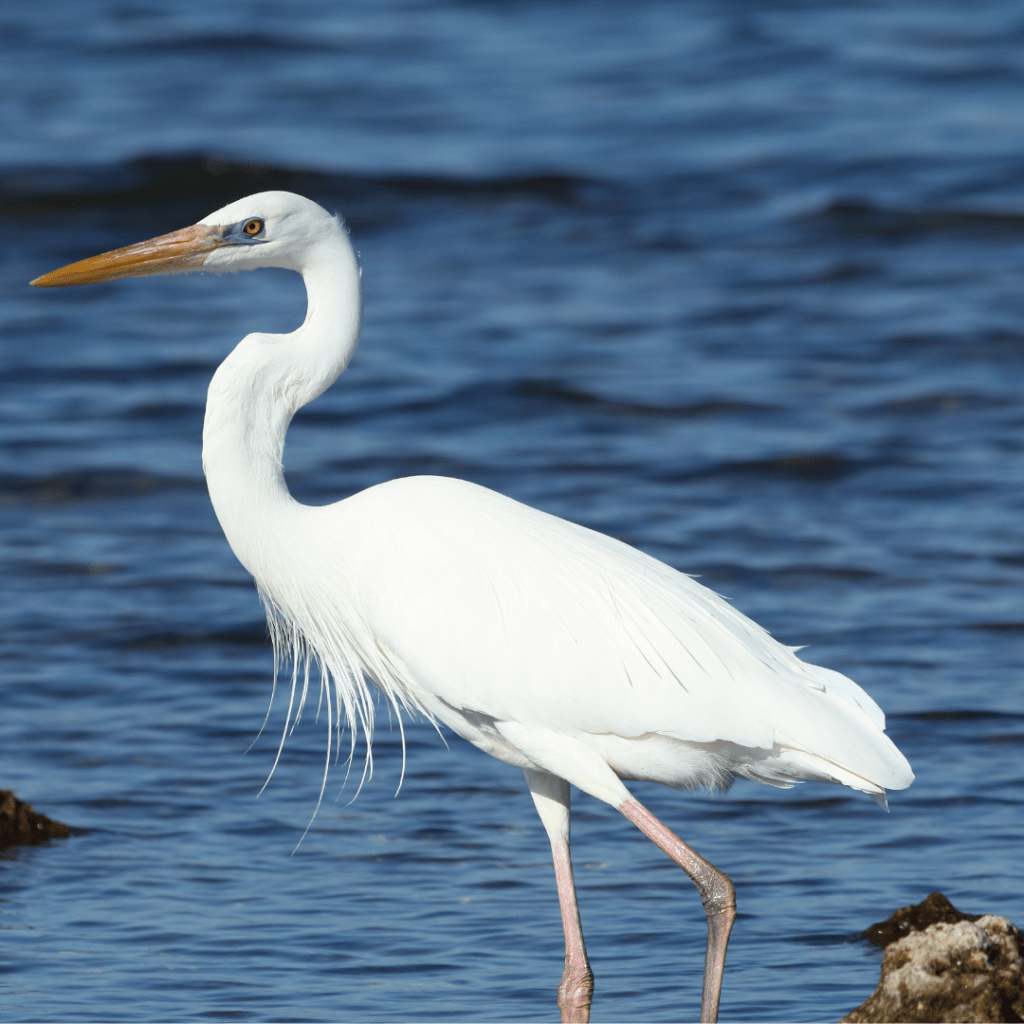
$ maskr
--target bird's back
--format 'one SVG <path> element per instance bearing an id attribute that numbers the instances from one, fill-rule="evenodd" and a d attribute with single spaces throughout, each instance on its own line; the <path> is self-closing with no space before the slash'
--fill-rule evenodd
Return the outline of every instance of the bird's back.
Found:
<path id="1" fill-rule="evenodd" d="M 886 788 L 903 788 L 913 778 L 906 761 L 883 732 L 884 715 L 863 689 L 839 674 L 804 662 L 722 599 L 687 576 L 616 540 L 538 511 L 482 487 L 449 478 L 413 477 L 382 484 L 327 508 L 311 509 L 305 533 L 314 548 L 323 536 L 318 563 L 323 574 L 343 573 L 359 583 L 355 601 L 376 642 L 407 677 L 413 700 L 498 757 L 502 741 L 515 744 L 506 725 L 584 740 L 624 778 L 647 778 L 675 785 L 725 785 L 735 774 L 782 786 L 802 777 L 838 781 L 878 796 Z M 340 562 L 323 547 L 340 534 L 346 538 Z M 498 749 L 488 748 L 489 737 L 500 738 Z"/>

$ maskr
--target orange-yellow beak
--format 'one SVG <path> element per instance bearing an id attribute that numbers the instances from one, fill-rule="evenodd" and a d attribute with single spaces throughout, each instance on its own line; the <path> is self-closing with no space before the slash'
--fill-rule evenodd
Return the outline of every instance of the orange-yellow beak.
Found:
<path id="1" fill-rule="evenodd" d="M 68 265 L 43 275 L 32 281 L 31 285 L 39 287 L 59 287 L 87 284 L 128 277 L 180 272 L 198 268 L 205 262 L 211 250 L 230 243 L 222 227 L 198 224 L 148 240 L 111 251 Z"/>

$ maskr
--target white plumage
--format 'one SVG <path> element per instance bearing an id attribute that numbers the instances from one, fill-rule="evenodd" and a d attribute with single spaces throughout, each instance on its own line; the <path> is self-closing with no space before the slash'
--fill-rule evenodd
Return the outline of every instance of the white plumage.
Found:
<path id="1" fill-rule="evenodd" d="M 640 779 L 687 787 L 722 787 L 738 776 L 786 788 L 801 779 L 839 782 L 884 801 L 885 790 L 905 788 L 914 778 L 906 760 L 884 733 L 884 715 L 862 689 L 838 673 L 806 663 L 719 597 L 689 577 L 626 545 L 464 481 L 418 476 L 385 483 L 323 508 L 300 505 L 288 493 L 281 464 L 285 434 L 294 412 L 334 383 L 359 341 L 359 269 L 342 223 L 306 198 L 270 191 L 232 203 L 190 228 L 63 268 L 32 283 L 53 286 L 153 273 L 228 272 L 271 266 L 296 270 L 305 278 L 309 303 L 305 322 L 289 335 L 250 334 L 223 362 L 210 385 L 204 434 L 204 466 L 216 512 L 234 552 L 254 577 L 267 606 L 279 659 L 288 664 L 304 698 L 311 656 L 332 685 L 336 712 L 352 728 L 372 732 L 373 700 L 364 677 L 372 679 L 397 708 L 422 712 L 502 761 L 522 767 L 552 842 L 568 946 L 559 1003 L 564 1020 L 587 1020 L 593 984 L 578 922 L 568 856 L 568 782 L 621 810 L 686 869 L 701 890 L 709 916 L 709 948 L 701 1017 L 714 1020 L 734 900 L 729 882 L 633 800 L 621 779 Z"/>

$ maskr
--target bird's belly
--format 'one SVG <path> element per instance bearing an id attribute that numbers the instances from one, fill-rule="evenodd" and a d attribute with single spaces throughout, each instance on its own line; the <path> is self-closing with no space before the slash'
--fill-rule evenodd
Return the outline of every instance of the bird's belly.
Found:
<path id="1" fill-rule="evenodd" d="M 421 690 L 415 696 L 423 708 L 436 719 L 449 727 L 458 735 L 491 756 L 514 766 L 524 768 L 541 767 L 502 735 L 494 719 L 469 709 L 455 707 L 425 690 Z"/>
<path id="2" fill-rule="evenodd" d="M 613 734 L 589 734 L 583 740 L 605 760 L 619 778 L 656 782 L 678 788 L 693 788 L 726 789 L 731 783 L 736 765 L 743 760 L 746 749 L 726 742 L 692 743 L 652 732 L 640 736 L 624 737 Z M 763 756 L 763 751 L 749 751 L 755 757 Z"/>

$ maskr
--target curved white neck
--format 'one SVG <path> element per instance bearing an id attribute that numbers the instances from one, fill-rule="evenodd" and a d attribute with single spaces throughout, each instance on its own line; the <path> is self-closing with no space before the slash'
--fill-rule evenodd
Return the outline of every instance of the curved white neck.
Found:
<path id="1" fill-rule="evenodd" d="M 243 339 L 216 371 L 209 387 L 203 438 L 203 463 L 213 506 L 233 551 L 258 581 L 269 565 L 280 564 L 277 548 L 289 541 L 289 530 L 267 528 L 301 508 L 290 496 L 284 479 L 282 459 L 286 431 L 295 412 L 329 387 L 345 368 L 358 343 L 361 313 L 359 271 L 355 255 L 341 226 L 304 254 L 298 270 L 305 281 L 308 303 L 306 318 L 298 330 L 285 335 L 251 334 Z"/>

